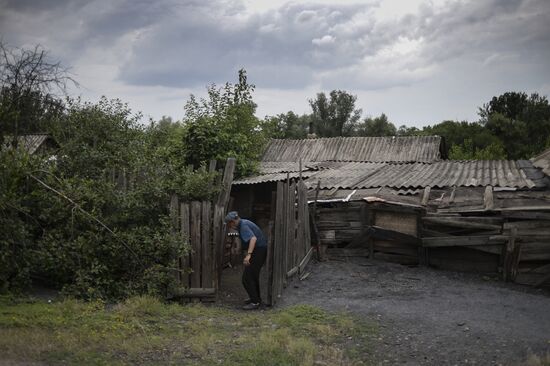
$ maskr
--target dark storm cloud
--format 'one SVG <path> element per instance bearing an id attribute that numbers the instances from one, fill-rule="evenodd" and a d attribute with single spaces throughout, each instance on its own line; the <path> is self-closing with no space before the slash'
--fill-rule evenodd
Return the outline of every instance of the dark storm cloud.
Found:
<path id="1" fill-rule="evenodd" d="M 0 17 L 0 33 L 15 43 L 31 43 L 37 36 L 53 48 L 62 49 L 67 60 L 79 60 L 87 49 L 118 54 L 118 80 L 128 85 L 145 86 L 192 87 L 234 79 L 238 68 L 245 67 L 258 87 L 289 89 L 315 84 L 372 90 L 411 84 L 428 77 L 447 62 L 465 59 L 479 63 L 512 62 L 527 58 L 541 67 L 548 66 L 548 54 L 550 47 L 550 7 L 547 0 L 499 0 L 450 2 L 441 7 L 423 5 L 417 13 L 397 19 L 382 21 L 376 17 L 374 4 L 343 5 L 289 4 L 261 13 L 245 12 L 242 3 L 229 1 L 141 1 L 120 0 L 111 2 L 95 1 L 78 2 L 58 1 L 0 1 L 5 12 Z"/>

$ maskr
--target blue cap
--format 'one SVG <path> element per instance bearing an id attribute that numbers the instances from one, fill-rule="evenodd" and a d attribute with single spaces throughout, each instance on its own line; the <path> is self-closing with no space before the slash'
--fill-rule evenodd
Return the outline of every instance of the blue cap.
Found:
<path id="1" fill-rule="evenodd" d="M 230 211 L 225 217 L 225 223 L 228 223 L 230 221 L 235 220 L 239 218 L 238 213 L 235 211 Z"/>

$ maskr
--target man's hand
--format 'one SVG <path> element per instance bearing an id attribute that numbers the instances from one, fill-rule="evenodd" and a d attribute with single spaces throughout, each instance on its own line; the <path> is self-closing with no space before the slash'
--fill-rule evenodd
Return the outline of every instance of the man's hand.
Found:
<path id="1" fill-rule="evenodd" d="M 243 262 L 243 263 L 245 266 L 249 266 L 250 264 L 251 255 L 249 254 L 247 254 L 244 259 Z"/>

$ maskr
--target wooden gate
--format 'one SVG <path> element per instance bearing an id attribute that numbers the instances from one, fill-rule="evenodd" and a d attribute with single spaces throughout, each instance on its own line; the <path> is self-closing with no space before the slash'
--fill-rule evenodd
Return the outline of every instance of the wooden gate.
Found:
<path id="1" fill-rule="evenodd" d="M 179 268 L 176 275 L 179 285 L 173 296 L 185 298 L 215 299 L 220 281 L 224 239 L 226 228 L 224 217 L 227 209 L 235 165 L 235 159 L 229 158 L 224 169 L 220 193 L 216 201 L 207 201 L 179 202 L 177 195 L 172 197 L 170 205 L 170 213 L 174 230 L 179 233 L 184 240 L 188 240 L 190 251 L 178 259 Z M 215 169 L 215 160 L 210 165 L 210 170 Z"/>
<path id="2" fill-rule="evenodd" d="M 294 181 L 287 180 L 286 182 L 277 182 L 277 188 L 275 214 L 275 220 L 271 234 L 273 238 L 270 242 L 268 260 L 268 273 L 269 271 L 267 302 L 273 306 L 282 295 L 283 289 L 291 278 L 296 275 L 301 276 L 312 255 L 313 249 L 311 245 L 309 218 L 309 211 L 307 197 L 307 188 L 302 180 Z"/>

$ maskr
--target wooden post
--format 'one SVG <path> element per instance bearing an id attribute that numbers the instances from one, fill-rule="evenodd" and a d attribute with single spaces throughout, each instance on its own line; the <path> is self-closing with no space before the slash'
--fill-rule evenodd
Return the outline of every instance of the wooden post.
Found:
<path id="1" fill-rule="evenodd" d="M 284 273 L 283 268 L 284 240 L 284 206 L 285 184 L 282 182 L 277 182 L 276 206 L 275 215 L 276 219 L 275 220 L 274 234 L 275 234 L 273 245 L 273 268 L 272 273 L 273 273 L 271 286 L 272 288 L 272 294 L 271 305 L 275 304 L 277 300 L 281 295 L 282 289 L 282 281 Z"/>
<path id="2" fill-rule="evenodd" d="M 321 244 L 320 239 L 319 232 L 316 219 L 317 211 L 317 205 L 318 197 L 320 189 L 320 180 L 318 180 L 315 192 L 315 196 L 313 204 L 313 210 L 312 208 L 311 218 L 314 231 L 314 235 L 316 240 L 315 244 L 317 252 L 317 260 L 321 261 L 325 260 L 324 255 L 324 251 Z"/>
<path id="3" fill-rule="evenodd" d="M 274 223 L 271 219 L 268 224 L 268 231 L 267 235 L 268 247 L 267 260 L 266 258 L 267 281 L 268 285 L 267 288 L 267 304 L 271 305 L 273 302 L 273 255 L 274 237 L 273 239 L 274 233 Z"/>
<path id="4" fill-rule="evenodd" d="M 215 204 L 214 211 L 212 227 L 213 233 L 212 235 L 213 239 L 213 254 L 215 259 L 214 268 L 214 288 L 219 289 L 219 285 L 221 281 L 221 276 L 223 268 L 223 261 L 225 240 L 226 238 L 224 219 L 224 208 Z"/>
<path id="5" fill-rule="evenodd" d="M 484 197 L 485 209 L 490 210 L 494 209 L 494 205 L 493 188 L 492 186 L 487 186 L 485 190 Z"/>
<path id="6" fill-rule="evenodd" d="M 223 210 L 227 210 L 231 190 L 231 186 L 233 179 L 234 172 L 236 164 L 236 160 L 233 158 L 228 158 L 226 163 L 222 181 L 222 185 L 219 197 L 218 198 L 217 204 L 225 208 Z"/>
<path id="7" fill-rule="evenodd" d="M 426 186 L 424 190 L 424 191 L 421 204 L 424 206 L 426 206 L 428 203 L 430 195 L 431 188 L 430 186 Z"/>

